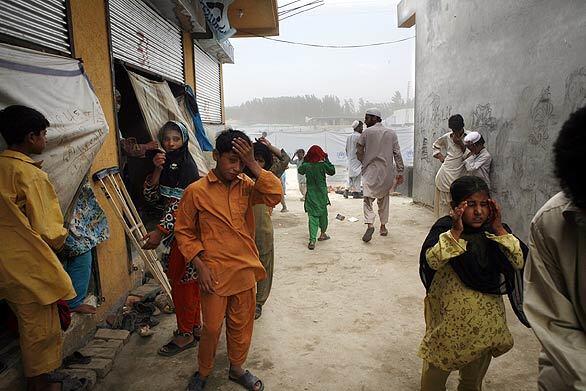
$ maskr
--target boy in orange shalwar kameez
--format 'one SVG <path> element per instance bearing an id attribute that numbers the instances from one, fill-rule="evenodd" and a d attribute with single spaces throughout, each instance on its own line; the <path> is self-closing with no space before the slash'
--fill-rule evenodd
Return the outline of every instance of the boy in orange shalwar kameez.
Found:
<path id="1" fill-rule="evenodd" d="M 246 389 L 256 391 L 264 390 L 264 383 L 242 367 L 247 357 L 251 342 L 255 310 L 256 282 L 267 277 L 260 260 L 254 239 L 255 225 L 252 205 L 264 203 L 272 208 L 280 202 L 282 191 L 280 181 L 271 172 L 263 170 L 255 160 L 251 140 L 241 131 L 228 130 L 221 133 L 216 140 L 214 155 L 216 166 L 206 177 L 187 188 L 180 203 L 176 217 L 175 233 L 179 247 L 187 262 L 193 262 L 197 270 L 201 293 L 201 302 L 203 326 L 198 356 L 199 368 L 189 383 L 188 390 L 203 390 L 208 376 L 212 372 L 214 360 L 223 323 L 226 318 L 228 356 L 230 361 L 229 379 L 243 385 Z M 246 166 L 257 179 L 255 183 L 242 172 Z"/>

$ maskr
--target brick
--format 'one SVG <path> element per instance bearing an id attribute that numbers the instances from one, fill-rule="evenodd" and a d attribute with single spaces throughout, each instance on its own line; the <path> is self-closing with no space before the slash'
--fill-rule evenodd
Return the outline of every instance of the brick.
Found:
<path id="1" fill-rule="evenodd" d="M 121 340 L 111 340 L 95 339 L 91 341 L 86 346 L 86 348 L 110 348 L 115 349 L 116 353 L 120 352 L 123 346 L 123 341 Z"/>
<path id="2" fill-rule="evenodd" d="M 143 298 L 147 296 L 152 296 L 154 299 L 161 290 L 160 286 L 161 285 L 148 283 L 140 286 L 134 289 L 130 292 L 130 295 L 137 296 Z"/>
<path id="3" fill-rule="evenodd" d="M 115 358 L 118 352 L 116 348 L 100 347 L 85 347 L 79 350 L 83 355 L 90 357 L 102 358 L 113 359 Z"/>
<path id="4" fill-rule="evenodd" d="M 111 329 L 107 329 L 98 329 L 94 337 L 95 339 L 114 340 L 119 340 L 123 341 L 123 344 L 127 342 L 130 336 L 130 332 L 126 330 Z"/>
<path id="5" fill-rule="evenodd" d="M 93 370 L 96 374 L 98 378 L 103 378 L 109 373 L 112 368 L 112 359 L 96 358 L 92 358 L 92 361 L 88 364 L 73 364 L 67 367 L 70 369 L 76 369 Z"/>
<path id="6" fill-rule="evenodd" d="M 82 378 L 87 379 L 88 385 L 88 389 L 92 389 L 97 382 L 97 375 L 95 371 L 90 369 L 61 369 L 56 372 L 63 373 L 76 378 Z"/>

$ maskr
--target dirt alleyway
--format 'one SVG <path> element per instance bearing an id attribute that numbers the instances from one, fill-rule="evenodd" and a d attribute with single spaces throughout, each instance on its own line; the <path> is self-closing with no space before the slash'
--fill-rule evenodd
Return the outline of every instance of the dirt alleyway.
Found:
<path id="1" fill-rule="evenodd" d="M 423 308 L 424 289 L 418 277 L 418 255 L 421 244 L 433 220 L 432 212 L 415 204 L 409 198 L 391 198 L 390 237 L 384 238 L 376 234 L 370 244 L 361 242 L 364 226 L 361 221 L 362 202 L 331 195 L 329 241 L 319 242 L 315 251 L 307 250 L 307 220 L 298 194 L 290 190 L 288 198 L 289 213 L 279 213 L 278 207 L 273 213 L 275 231 L 275 277 L 272 291 L 261 318 L 257 321 L 247 367 L 265 382 L 267 390 L 418 390 L 421 360 L 415 355 L 424 331 Z M 167 340 L 175 326 L 173 316 L 163 318 L 156 335 L 149 340 L 134 336 L 117 359 L 109 376 L 98 385 L 99 390 L 123 389 L 128 390 L 182 390 L 196 367 L 196 349 L 191 349 L 173 358 L 157 357 L 156 350 Z M 534 390 L 536 382 L 538 345 L 530 330 L 523 327 L 509 311 L 508 319 L 516 344 L 514 349 L 491 364 L 485 383 L 485 390 Z M 213 390 L 242 390 L 239 386 L 227 381 L 227 363 L 225 341 L 222 337 L 215 369 L 206 389 Z M 453 374 L 448 382 L 453 390 L 457 375 Z M 346 215 L 346 221 L 335 220 L 336 213 Z M 357 217 L 359 222 L 349 222 L 348 217 Z"/>

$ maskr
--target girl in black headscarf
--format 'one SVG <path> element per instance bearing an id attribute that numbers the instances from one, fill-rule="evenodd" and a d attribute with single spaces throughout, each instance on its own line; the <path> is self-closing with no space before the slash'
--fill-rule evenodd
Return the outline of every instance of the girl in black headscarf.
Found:
<path id="1" fill-rule="evenodd" d="M 507 326 L 502 295 L 508 294 L 514 311 L 521 322 L 528 325 L 522 310 L 522 271 L 527 248 L 501 220 L 501 208 L 490 196 L 488 186 L 481 178 L 468 176 L 457 179 L 451 186 L 452 210 L 450 215 L 442 218 L 435 223 L 423 245 L 420 256 L 420 275 L 427 292 L 425 307 L 426 333 L 420 347 L 419 356 L 424 360 L 421 390 L 445 390 L 445 383 L 451 371 L 460 370 L 460 389 L 479 390 L 492 358 L 503 354 L 512 348 L 513 340 Z"/>
<path id="2" fill-rule="evenodd" d="M 171 356 L 196 345 L 199 338 L 201 326 L 199 290 L 196 273 L 192 263 L 186 262 L 179 250 L 174 237 L 175 214 L 180 200 L 186 187 L 199 179 L 198 168 L 189 151 L 189 134 L 185 125 L 178 121 L 168 121 L 161 129 L 159 133 L 159 142 L 165 151 L 158 151 L 153 158 L 155 169 L 153 173 L 147 177 L 144 187 L 144 195 L 147 202 L 163 204 L 165 212 L 155 230 L 148 233 L 144 238 L 145 242 L 143 249 L 155 249 L 162 243 L 164 247 L 161 262 L 170 282 L 178 327 L 173 339 L 159 350 L 159 354 L 166 356 Z"/>

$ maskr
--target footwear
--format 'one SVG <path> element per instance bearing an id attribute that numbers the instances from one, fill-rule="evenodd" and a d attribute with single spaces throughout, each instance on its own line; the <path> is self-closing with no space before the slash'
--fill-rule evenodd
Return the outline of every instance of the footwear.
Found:
<path id="1" fill-rule="evenodd" d="M 327 235 L 328 234 L 322 233 L 318 239 L 316 240 L 321 241 L 325 241 L 330 239 L 332 238 Z"/>
<path id="2" fill-rule="evenodd" d="M 346 199 L 348 199 L 349 195 L 349 191 L 347 189 L 345 192 L 344 190 L 343 197 Z"/>
<path id="3" fill-rule="evenodd" d="M 381 226 L 380 235 L 385 237 L 388 236 L 389 231 L 388 230 L 385 226 L 385 228 L 382 228 Z"/>
<path id="4" fill-rule="evenodd" d="M 352 194 L 354 200 L 355 199 L 363 199 L 363 197 L 362 192 L 356 192 Z"/>
<path id="5" fill-rule="evenodd" d="M 310 250 L 314 250 L 316 246 L 315 242 L 311 242 L 311 240 L 308 245 L 308 249 Z"/>
<path id="6" fill-rule="evenodd" d="M 255 310 L 255 315 L 254 319 L 256 320 L 260 318 L 262 315 L 262 305 L 257 304 Z"/>
<path id="7" fill-rule="evenodd" d="M 80 351 L 75 351 L 74 353 L 64 359 L 63 360 L 63 365 L 65 366 L 69 366 L 75 364 L 88 364 L 92 361 L 91 357 L 86 356 L 79 352 Z"/>
<path id="8" fill-rule="evenodd" d="M 239 377 L 233 377 L 232 374 L 229 374 L 229 380 L 238 384 L 250 391 L 264 391 L 264 385 L 262 381 L 257 377 L 247 370 Z M 257 384 L 259 385 L 258 390 L 254 389 Z"/>
<path id="9" fill-rule="evenodd" d="M 202 391 L 205 387 L 207 380 L 205 380 L 201 379 L 199 372 L 196 372 L 191 378 L 187 388 L 187 391 Z"/>
<path id="10" fill-rule="evenodd" d="M 372 238 L 374 231 L 374 227 L 368 227 L 366 231 L 362 238 L 363 241 L 366 242 L 370 242 Z"/>
<path id="11" fill-rule="evenodd" d="M 198 341 L 194 337 L 193 341 L 187 344 L 182 347 L 178 345 L 172 340 L 158 350 L 158 354 L 164 356 L 169 357 L 173 356 L 197 345 Z M 192 334 L 188 333 L 181 333 L 184 334 Z"/>
<path id="12" fill-rule="evenodd" d="M 284 207 L 283 207 L 280 212 L 282 213 L 286 213 L 289 212 L 288 208 Z"/>

